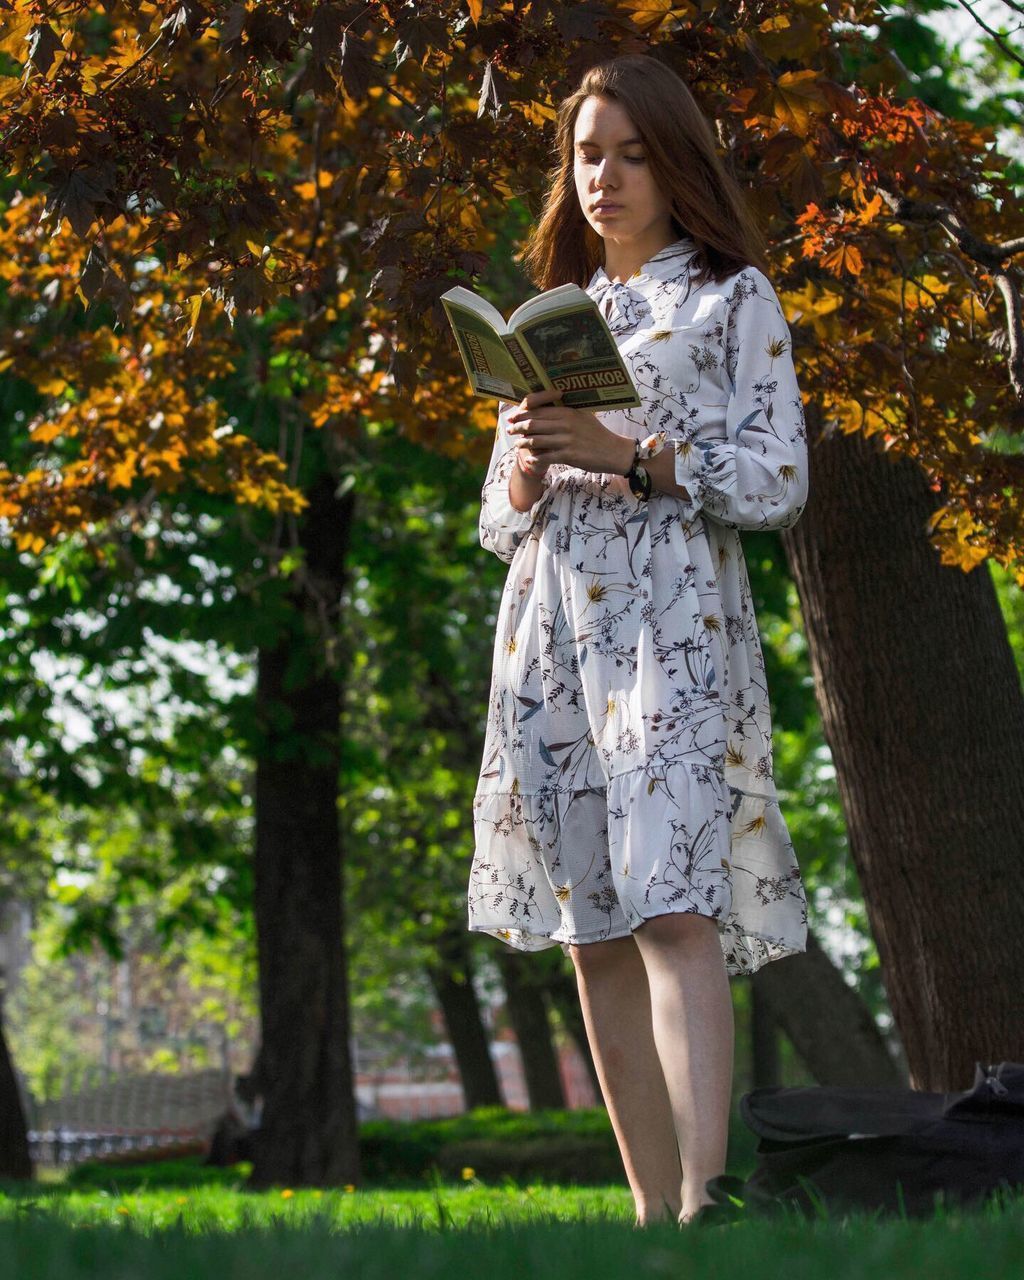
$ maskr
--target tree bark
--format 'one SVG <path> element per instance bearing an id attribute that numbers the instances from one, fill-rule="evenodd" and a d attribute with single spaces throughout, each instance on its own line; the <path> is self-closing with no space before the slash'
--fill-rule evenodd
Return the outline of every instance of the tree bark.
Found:
<path id="1" fill-rule="evenodd" d="M 336 500 L 334 479 L 325 471 L 309 490 L 310 504 L 300 520 L 300 544 L 304 551 L 308 589 L 294 595 L 294 624 L 275 646 L 260 648 L 256 699 L 259 730 L 256 767 L 254 889 L 261 1010 L 261 1045 L 258 1088 L 263 1097 L 261 1124 L 254 1145 L 252 1186 L 340 1185 L 359 1180 L 358 1130 L 349 1042 L 349 1011 L 344 943 L 342 856 L 337 804 L 339 770 L 341 689 L 338 674 L 325 666 L 322 621 L 333 617 L 341 594 L 354 503 L 351 495 Z"/>
<path id="2" fill-rule="evenodd" d="M 538 973 L 535 957 L 533 964 L 527 954 L 499 945 L 497 958 L 506 994 L 506 1006 L 522 1059 L 530 1110 L 565 1109 L 566 1101 L 542 990 L 537 981 Z"/>
<path id="3" fill-rule="evenodd" d="M 779 1028 L 787 1035 L 809 1072 L 820 1085 L 861 1085 L 885 1087 L 906 1087 L 907 1081 L 892 1056 L 871 1012 L 856 991 L 849 986 L 809 929 L 806 952 L 775 960 L 752 975 L 753 989 Z"/>
<path id="4" fill-rule="evenodd" d="M 761 984 L 752 979 L 750 988 L 751 1088 L 755 1089 L 775 1087 L 782 1084 L 781 1057 L 779 1043 L 779 1025 Z"/>
<path id="5" fill-rule="evenodd" d="M 440 1005 L 461 1078 L 466 1109 L 504 1105 L 497 1074 L 490 1053 L 488 1038 L 472 981 L 471 952 L 460 920 L 438 939 L 436 962 L 428 966 L 428 975 Z"/>
<path id="6" fill-rule="evenodd" d="M 883 968 L 890 1005 L 905 1048 L 913 1088 L 952 1092 L 970 1086 L 976 1061 L 1024 1060 L 1024 943 L 1019 904 L 1024 896 L 1024 780 L 1020 745 L 1024 740 L 1024 699 L 990 573 L 984 564 L 969 573 L 943 564 L 928 541 L 926 523 L 939 502 L 916 463 L 883 455 L 874 438 L 821 432 L 810 412 L 810 501 L 797 525 L 781 533 L 799 595 L 824 730 L 834 761 L 853 856 Z"/>
<path id="7" fill-rule="evenodd" d="M 0 1020 L 0 1177 L 9 1179 L 30 1180 L 35 1176 L 29 1148 L 27 1124 L 16 1076 Z"/>

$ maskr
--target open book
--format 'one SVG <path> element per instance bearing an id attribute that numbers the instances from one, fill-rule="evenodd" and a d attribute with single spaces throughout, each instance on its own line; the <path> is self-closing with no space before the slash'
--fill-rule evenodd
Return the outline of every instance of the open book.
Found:
<path id="1" fill-rule="evenodd" d="M 537 295 L 518 307 L 506 323 L 494 305 L 472 291 L 458 285 L 441 296 L 475 394 L 518 403 L 529 393 L 547 389 L 560 389 L 564 405 L 582 409 L 609 409 L 639 406 L 641 402 L 605 319 L 592 298 L 576 284 L 565 284 Z"/>

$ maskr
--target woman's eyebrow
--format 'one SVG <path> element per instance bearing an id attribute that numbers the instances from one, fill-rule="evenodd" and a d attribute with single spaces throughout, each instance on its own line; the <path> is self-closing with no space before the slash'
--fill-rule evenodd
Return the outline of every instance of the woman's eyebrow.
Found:
<path id="1" fill-rule="evenodd" d="M 631 137 L 616 144 L 621 147 L 636 143 L 642 143 L 641 137 Z M 582 138 L 577 140 L 577 145 L 582 145 L 597 146 L 599 145 L 595 140 Z"/>

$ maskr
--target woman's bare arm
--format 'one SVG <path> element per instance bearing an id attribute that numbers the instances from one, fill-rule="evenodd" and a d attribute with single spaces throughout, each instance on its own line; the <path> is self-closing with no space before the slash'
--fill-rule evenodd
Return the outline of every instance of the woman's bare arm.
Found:
<path id="1" fill-rule="evenodd" d="M 653 457 L 642 460 L 641 464 L 650 474 L 653 488 L 689 502 L 690 495 L 687 489 L 677 484 L 675 480 L 675 462 L 676 454 L 671 442 Z"/>
<path id="2" fill-rule="evenodd" d="M 526 474 L 519 464 L 519 453 L 509 479 L 509 500 L 514 509 L 523 512 L 528 511 L 538 500 L 546 487 L 543 480 L 543 475 Z"/>

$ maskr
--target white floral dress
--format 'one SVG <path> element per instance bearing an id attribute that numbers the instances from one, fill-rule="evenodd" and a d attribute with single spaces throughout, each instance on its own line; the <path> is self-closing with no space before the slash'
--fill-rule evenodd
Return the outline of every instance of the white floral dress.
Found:
<path id="1" fill-rule="evenodd" d="M 499 406 L 494 448 L 481 495 L 480 542 L 510 566 L 499 608 L 483 757 L 473 808 L 476 845 L 469 877 L 468 926 L 527 951 L 625 936 L 650 917 L 671 912 L 700 913 L 717 921 L 728 974 L 752 973 L 768 961 L 805 949 L 807 914 L 803 883 L 773 781 L 771 721 L 763 658 L 739 531 L 787 527 L 799 518 L 807 499 L 806 430 L 786 319 L 769 278 L 752 266 L 699 288 L 693 284 L 695 243 L 685 237 L 657 253 L 629 281 L 615 282 L 599 267 L 586 289 L 602 309 L 640 393 L 643 407 L 597 413 L 609 430 L 675 450 L 675 475 L 690 501 L 654 490 L 647 502 L 633 496 L 624 477 L 552 463 L 541 496 L 527 513 L 512 508 L 507 489 L 517 447 L 507 429 L 511 403 Z"/>

